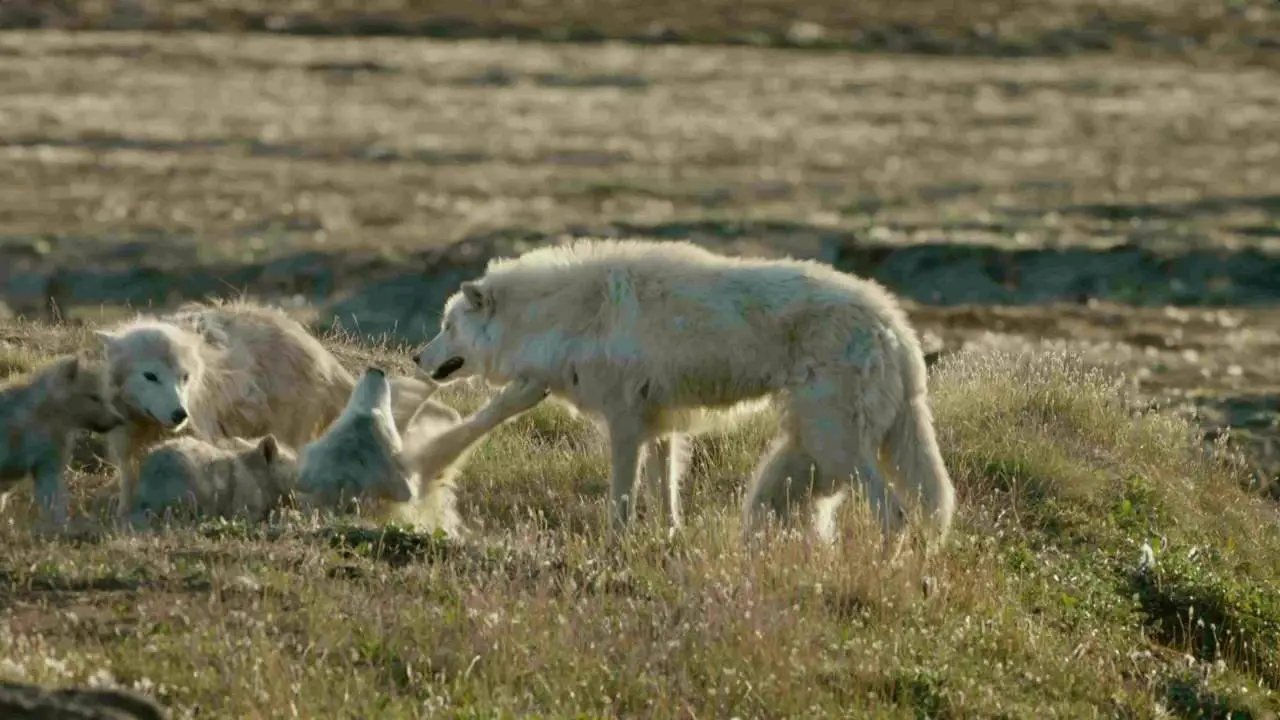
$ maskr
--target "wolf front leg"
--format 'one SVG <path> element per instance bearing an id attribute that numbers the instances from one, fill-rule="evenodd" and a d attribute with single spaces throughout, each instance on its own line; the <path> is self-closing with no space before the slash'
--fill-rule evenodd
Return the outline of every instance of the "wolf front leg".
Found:
<path id="1" fill-rule="evenodd" d="M 36 499 L 40 507 L 41 518 L 44 523 L 56 529 L 66 525 L 68 518 L 68 499 L 64 471 L 64 457 L 62 453 L 54 453 L 36 465 L 33 470 Z"/>
<path id="2" fill-rule="evenodd" d="M 608 429 L 611 447 L 611 534 L 618 535 L 624 532 L 634 518 L 636 504 L 634 495 L 640 461 L 641 449 L 645 441 L 644 425 L 639 418 L 632 416 L 610 418 Z"/>
<path id="3" fill-rule="evenodd" d="M 662 510 L 668 518 L 670 533 L 673 534 L 681 529 L 683 524 L 680 503 L 680 491 L 682 478 L 691 458 L 692 448 L 689 436 L 684 433 L 671 433 L 665 437 L 652 439 L 647 443 L 644 464 L 644 483 L 649 486 L 645 491 L 659 493 Z"/>
<path id="4" fill-rule="evenodd" d="M 445 476 L 450 467 L 463 461 L 475 445 L 487 434 L 508 420 L 534 407 L 546 397 L 547 391 L 546 386 L 533 381 L 517 380 L 477 412 L 424 442 L 412 442 L 407 452 L 408 459 L 419 473 L 423 486 L 421 490 L 424 495 L 432 483 Z M 411 426 L 407 432 L 414 432 Z"/>
<path id="5" fill-rule="evenodd" d="M 127 426 L 110 432 L 106 437 L 109 459 L 118 470 L 118 497 L 117 518 L 128 521 L 132 508 L 140 462 L 137 453 L 135 436 Z"/>

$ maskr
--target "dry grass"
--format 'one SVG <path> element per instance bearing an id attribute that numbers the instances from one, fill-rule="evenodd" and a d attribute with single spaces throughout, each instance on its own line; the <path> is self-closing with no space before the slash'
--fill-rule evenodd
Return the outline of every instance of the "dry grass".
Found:
<path id="1" fill-rule="evenodd" d="M 1192 0 L 995 0 L 967 3 L 934 0 L 848 3 L 837 0 L 752 0 L 746 4 L 727 0 L 655 0 L 600 0 L 589 3 L 506 0 L 465 4 L 452 0 L 284 0 L 276 3 L 262 0 L 61 0 L 45 3 L 11 0 L 0 14 L 0 26 L 93 29 L 196 29 L 222 32 L 246 30 L 318 35 L 421 35 L 446 38 L 509 37 L 547 41 L 593 41 L 619 39 L 650 43 L 723 43 L 941 54 L 1022 56 L 1101 53 L 1191 57 L 1199 60 L 1274 66 L 1280 15 L 1268 0 L 1203 3 Z"/>
<path id="2" fill-rule="evenodd" d="M 1243 468 L 1223 453 L 1204 453 L 1186 423 L 1165 416 L 1131 413 L 1119 380 L 1070 356 L 961 353 L 942 361 L 931 380 L 941 439 L 963 503 L 954 540 L 932 570 L 936 591 L 922 596 L 917 567 L 885 569 L 867 563 L 868 523 L 850 507 L 836 548 L 797 537 L 776 537 L 771 556 L 750 556 L 738 546 L 736 508 L 743 482 L 773 427 L 768 415 L 700 442 L 686 497 L 691 525 L 682 537 L 666 543 L 657 522 L 647 518 L 627 545 L 611 552 L 601 544 L 607 461 L 595 433 L 554 405 L 540 407 L 493 433 L 463 474 L 460 508 L 480 536 L 468 545 L 363 526 L 319 527 L 287 522 L 265 527 L 213 524 L 149 535 L 54 541 L 31 538 L 27 502 L 13 502 L 1 529 L 0 598 L 7 620 L 0 638 L 0 676 L 50 683 L 115 682 L 156 693 L 182 717 L 644 716 L 649 717 L 1228 717 L 1274 717 L 1280 680 L 1280 529 L 1275 508 L 1239 489 Z M 83 330 L 7 327 L 4 333 L 48 353 L 75 347 Z M 330 342 L 353 368 L 371 355 L 403 367 L 403 352 Z M 1156 569 L 1139 573 L 1140 544 L 1155 547 Z M 483 401 L 474 391 L 451 395 L 464 412 Z M 78 478 L 77 488 L 103 487 L 104 477 Z"/>
<path id="3" fill-rule="evenodd" d="M 1145 247 L 1241 249 L 1276 245 L 1268 228 L 1280 194 L 1273 168 L 1279 149 L 1270 120 L 1280 109 L 1273 73 L 1097 59 L 1004 61 L 834 55 L 740 48 L 545 45 L 147 33 L 14 33 L 0 35 L 5 93 L 0 100 L 0 218 L 6 230 L 0 250 L 16 264 L 65 264 L 86 254 L 107 271 L 132 263 L 154 270 L 209 268 L 231 277 L 237 269 L 308 251 L 382 253 L 393 262 L 414 250 L 490 233 L 551 233 L 615 223 L 668 234 L 703 223 L 707 233 L 813 255 L 831 231 L 863 230 L 860 242 L 982 244 L 997 248 L 1090 247 L 1126 242 Z M 318 258 L 245 277 L 253 284 L 327 295 L 344 286 L 338 261 Z M 338 287 L 305 287 L 296 277 L 324 269 L 337 276 Z M 195 292 L 174 279 L 153 289 L 125 275 L 158 301 L 168 292 Z"/>

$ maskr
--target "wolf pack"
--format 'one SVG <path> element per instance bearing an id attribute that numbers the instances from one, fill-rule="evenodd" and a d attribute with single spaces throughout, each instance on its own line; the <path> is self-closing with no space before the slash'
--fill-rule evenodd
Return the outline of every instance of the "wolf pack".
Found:
<path id="1" fill-rule="evenodd" d="M 118 484 L 117 523 L 136 530 L 184 514 L 262 521 L 289 504 L 324 509 L 375 506 L 459 535 L 466 530 L 453 502 L 457 472 L 483 437 L 549 398 L 593 420 L 607 435 L 610 461 L 609 536 L 620 537 L 634 524 L 636 491 L 644 484 L 656 485 L 670 531 L 682 529 L 681 483 L 689 465 L 693 437 L 773 404 L 779 412 L 778 431 L 747 484 L 741 507 L 742 540 L 751 541 L 771 522 L 790 523 L 823 499 L 833 508 L 854 492 L 867 502 L 882 531 L 881 554 L 896 556 L 908 529 L 919 529 L 928 549 L 945 543 L 956 508 L 954 489 L 936 440 L 920 342 L 898 300 L 884 286 L 813 260 L 727 256 L 685 241 L 579 239 L 491 260 L 479 277 L 463 282 L 444 304 L 438 332 L 412 353 L 413 373 L 393 376 L 386 367 L 369 367 L 357 378 L 312 333 L 282 310 L 244 300 L 190 303 L 167 314 L 147 314 L 91 333 L 92 347 L 61 357 L 0 389 L 0 493 L 31 476 L 42 524 L 60 529 L 68 523 L 67 465 L 72 443 L 81 432 L 102 434 Z M 441 386 L 471 380 L 502 389 L 466 419 L 435 396 Z"/>

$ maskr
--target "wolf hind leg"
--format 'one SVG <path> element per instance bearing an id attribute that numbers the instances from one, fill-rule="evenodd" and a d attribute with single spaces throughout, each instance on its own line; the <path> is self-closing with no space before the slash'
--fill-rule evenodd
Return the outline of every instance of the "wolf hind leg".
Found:
<path id="1" fill-rule="evenodd" d="M 808 510 L 815 496 L 828 496 L 836 492 L 836 485 L 831 477 L 815 471 L 813 460 L 792 434 L 788 433 L 776 439 L 758 465 L 743 501 L 742 524 L 744 537 L 751 537 L 770 519 L 787 523 L 794 512 Z"/>
<path id="2" fill-rule="evenodd" d="M 887 484 L 878 464 L 878 448 L 888 429 L 878 420 L 824 404 L 798 403 L 799 407 L 792 408 L 803 447 L 815 461 L 821 475 L 841 484 L 849 483 L 858 485 L 882 531 L 881 557 L 888 559 L 896 555 L 905 523 L 902 505 L 891 487 Z"/>

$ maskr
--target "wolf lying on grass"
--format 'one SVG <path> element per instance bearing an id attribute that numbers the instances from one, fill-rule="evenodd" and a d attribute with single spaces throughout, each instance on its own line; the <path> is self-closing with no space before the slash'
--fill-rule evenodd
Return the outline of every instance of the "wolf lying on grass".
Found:
<path id="1" fill-rule="evenodd" d="M 536 405 L 546 394 L 545 387 L 517 382 L 464 422 L 456 411 L 427 397 L 406 424 L 402 438 L 390 409 L 390 387 L 383 370 L 370 367 L 359 380 L 340 418 L 318 439 L 305 446 L 300 453 L 299 490 L 307 494 L 318 504 L 335 508 L 354 498 L 367 498 L 392 505 L 397 516 L 455 534 L 462 529 L 454 507 L 454 472 L 477 440 L 508 419 Z"/>
<path id="2" fill-rule="evenodd" d="M 190 304 L 165 317 L 139 317 L 118 328 L 96 332 L 106 349 L 110 378 L 117 404 L 127 422 L 108 435 L 109 456 L 120 472 L 120 513 L 127 514 L 132 504 L 138 466 L 152 446 L 175 433 L 191 434 L 207 441 L 272 434 L 284 445 L 297 449 L 318 436 L 341 414 L 356 380 L 314 336 L 282 311 L 245 302 L 207 304 Z M 407 419 L 429 391 L 427 384 L 416 378 L 401 377 L 393 379 L 393 400 L 398 418 Z"/>
<path id="3" fill-rule="evenodd" d="M 520 378 L 539 381 L 606 422 L 611 445 L 613 529 L 626 528 L 633 515 L 632 495 L 644 446 L 659 437 L 695 430 L 708 412 L 771 396 L 784 408 L 781 434 L 758 467 L 744 501 L 743 526 L 748 536 L 769 516 L 786 517 L 792 509 L 841 492 L 848 477 L 860 482 L 883 528 L 885 552 L 893 552 L 903 524 L 902 499 L 921 506 L 940 543 L 945 540 L 955 508 L 954 490 L 936 443 L 926 385 L 926 367 L 917 336 L 893 295 L 880 285 L 813 261 L 729 258 L 685 242 L 583 240 L 490 262 L 482 278 L 464 283 L 445 304 L 440 332 L 415 355 L 415 362 L 439 383 L 475 375 L 497 384 Z M 796 478 L 796 468 L 811 461 L 819 471 Z M 583 381 L 603 376 L 607 387 L 585 387 Z M 632 391 L 619 392 L 618 378 L 626 378 Z M 609 370 L 583 373 L 581 368 Z"/>
<path id="4" fill-rule="evenodd" d="M 78 431 L 109 432 L 124 424 L 124 420 L 111 403 L 106 380 L 101 368 L 76 355 L 56 360 L 25 379 L 16 381 L 0 389 L 0 509 L 11 487 L 29 475 L 34 479 L 36 497 L 44 524 L 56 527 L 66 525 L 68 508 L 65 468 L 74 434 Z"/>
<path id="5" fill-rule="evenodd" d="M 157 446 L 140 464 L 138 487 L 131 512 L 131 523 L 138 528 L 173 511 L 189 515 L 262 521 L 286 500 L 297 484 L 298 463 L 293 450 L 280 444 L 272 434 L 253 441 L 236 437 L 211 443 L 191 436 L 173 438 Z"/>
<path id="6" fill-rule="evenodd" d="M 391 410 L 391 389 L 383 370 L 371 367 L 367 369 L 354 388 L 341 415 L 320 437 L 304 446 L 299 454 L 299 489 L 326 504 L 337 504 L 346 499 L 365 497 L 399 503 L 410 502 L 415 494 L 410 482 L 410 471 L 401 459 L 402 440 Z"/>

